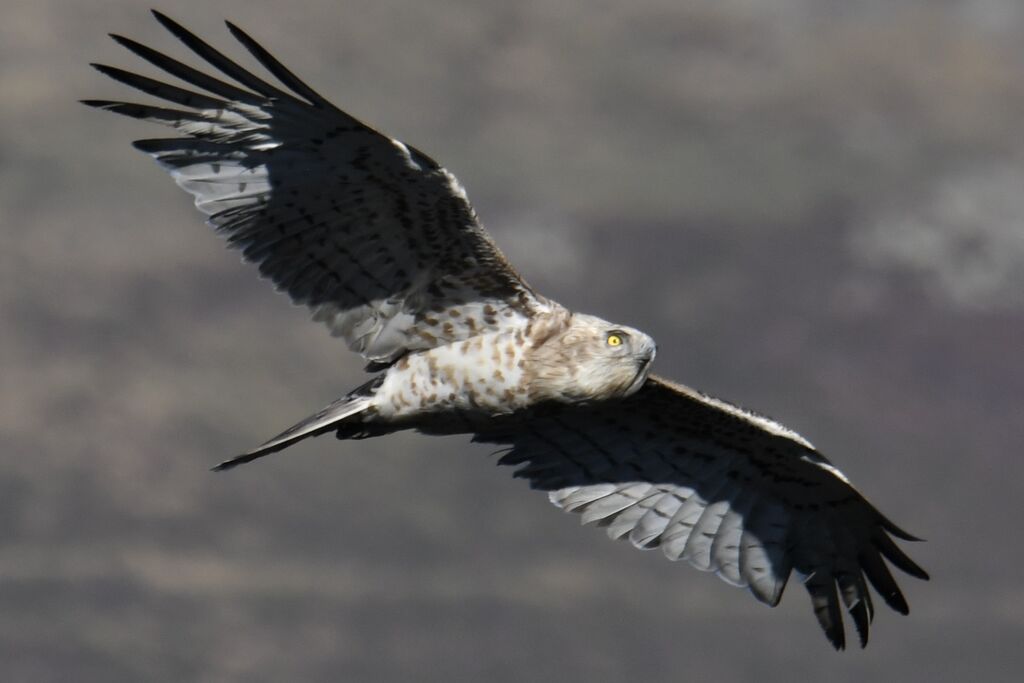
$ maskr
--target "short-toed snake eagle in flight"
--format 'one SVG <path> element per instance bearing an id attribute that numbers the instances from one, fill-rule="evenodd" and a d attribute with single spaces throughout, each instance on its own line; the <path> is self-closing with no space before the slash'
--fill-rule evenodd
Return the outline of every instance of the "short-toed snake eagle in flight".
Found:
<path id="1" fill-rule="evenodd" d="M 908 606 L 885 561 L 918 578 L 928 577 L 891 539 L 914 540 L 870 505 L 841 472 L 799 435 L 772 421 L 648 373 L 656 352 L 653 340 L 641 331 L 574 312 L 537 293 L 515 272 L 481 226 L 461 186 L 449 172 L 419 150 L 377 132 L 330 104 L 230 22 L 230 31 L 281 84 L 274 85 L 254 75 L 160 13 L 159 23 L 234 83 L 215 78 L 127 38 L 113 36 L 121 45 L 189 85 L 186 89 L 109 66 L 96 65 L 103 74 L 168 102 L 169 106 L 88 100 L 89 105 L 170 126 L 183 136 L 136 141 L 135 146 L 154 157 L 194 199 L 210 224 L 276 285 L 367 360 L 372 380 L 252 451 L 220 464 L 226 469 L 282 449 L 308 437 L 334 431 L 339 438 L 363 438 L 411 428 L 430 434 L 469 433 L 476 441 L 506 446 L 501 463 L 513 465 L 556 505 L 642 548 L 658 547 L 671 560 L 684 559 L 775 606 L 792 571 L 804 580 L 818 621 L 835 648 L 846 645 L 841 608 L 847 609 L 864 646 L 873 612 L 869 582 L 891 608 L 907 614 Z"/>

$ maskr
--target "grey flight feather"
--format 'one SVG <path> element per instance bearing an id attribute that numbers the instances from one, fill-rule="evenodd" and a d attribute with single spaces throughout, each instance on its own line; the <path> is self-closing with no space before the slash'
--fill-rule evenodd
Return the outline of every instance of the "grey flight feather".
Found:
<path id="1" fill-rule="evenodd" d="M 179 185 L 194 195 L 196 205 L 223 236 L 294 302 L 308 306 L 322 322 L 368 360 L 388 363 L 409 351 L 457 341 L 498 326 L 491 311 L 523 318 L 547 306 L 519 277 L 483 229 L 456 179 L 425 154 L 377 132 L 326 102 L 239 29 L 231 27 L 234 36 L 288 88 L 287 92 L 258 78 L 167 17 L 155 12 L 158 20 L 195 53 L 239 85 L 217 79 L 130 39 L 113 36 L 121 45 L 204 94 L 104 65 L 95 68 L 123 83 L 188 109 L 184 110 L 121 102 L 86 100 L 85 104 L 173 127 L 185 137 L 138 141 L 136 146 L 165 165 Z M 457 321 L 445 316 L 451 307 L 469 305 Z"/>
<path id="2" fill-rule="evenodd" d="M 581 514 L 583 522 L 606 526 L 610 537 L 627 539 L 640 548 L 660 548 L 670 560 L 684 559 L 700 569 L 714 572 L 733 585 L 747 586 L 756 598 L 772 606 L 778 603 L 791 571 L 802 577 L 812 599 L 816 616 L 829 639 L 839 650 L 845 646 L 841 603 L 851 615 L 863 647 L 873 612 L 867 586 L 869 582 L 892 608 L 905 615 L 909 608 L 884 559 L 916 578 L 927 579 L 929 575 L 897 548 L 890 535 L 905 540 L 916 540 L 877 511 L 825 458 L 800 437 L 777 425 L 774 433 L 764 427 L 768 420 L 653 375 L 638 393 L 618 400 L 572 405 L 550 403 L 475 426 L 475 441 L 512 446 L 499 462 L 518 467 L 515 476 L 527 478 L 533 487 L 550 492 L 552 502 L 565 510 Z"/>

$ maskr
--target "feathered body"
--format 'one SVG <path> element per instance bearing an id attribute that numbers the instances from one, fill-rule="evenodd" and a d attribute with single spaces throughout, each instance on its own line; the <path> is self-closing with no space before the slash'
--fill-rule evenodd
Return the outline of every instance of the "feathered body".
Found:
<path id="1" fill-rule="evenodd" d="M 233 82 L 220 80 L 125 37 L 114 40 L 189 86 L 181 87 L 105 65 L 97 69 L 172 106 L 93 100 L 86 104 L 172 127 L 180 136 L 136 141 L 136 147 L 156 158 L 190 194 L 211 225 L 278 287 L 367 360 L 371 380 L 256 449 L 217 466 L 226 469 L 282 449 L 308 437 L 333 431 L 340 438 L 362 438 L 410 428 L 433 434 L 469 433 L 478 441 L 506 446 L 502 461 L 549 495 L 553 503 L 642 548 L 654 548 L 749 589 L 759 600 L 774 606 L 793 571 L 803 578 L 820 625 L 837 649 L 846 645 L 841 610 L 847 610 L 864 645 L 874 611 L 869 582 L 891 608 L 906 614 L 908 606 L 885 561 L 918 578 L 928 577 L 892 540 L 913 539 L 881 514 L 806 440 L 776 422 L 648 374 L 656 351 L 653 340 L 641 331 L 571 311 L 533 291 L 516 273 L 481 226 L 461 186 L 450 173 L 419 150 L 377 132 L 331 104 L 294 75 L 244 32 L 229 23 L 229 30 L 282 85 L 275 85 L 249 72 L 164 15 L 154 13 L 163 26 Z"/>
<path id="2" fill-rule="evenodd" d="M 571 313 L 562 307 L 553 307 L 550 311 L 537 315 L 527 323 L 502 332 L 492 332 L 454 343 L 405 355 L 387 370 L 374 393 L 374 420 L 404 421 L 437 412 L 458 411 L 478 413 L 482 418 L 514 413 L 543 400 L 571 402 L 602 400 L 625 396 L 638 390 L 646 378 L 656 348 L 652 339 L 641 331 L 609 323 L 593 316 Z M 609 336 L 622 340 L 614 346 L 608 344 Z"/>

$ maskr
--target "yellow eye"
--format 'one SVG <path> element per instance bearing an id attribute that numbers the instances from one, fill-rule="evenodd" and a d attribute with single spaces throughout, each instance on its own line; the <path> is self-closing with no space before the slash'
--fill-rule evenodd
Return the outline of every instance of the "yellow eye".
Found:
<path id="1" fill-rule="evenodd" d="M 622 336 L 618 334 L 612 333 L 607 336 L 606 343 L 610 346 L 615 347 L 620 346 L 623 342 Z"/>

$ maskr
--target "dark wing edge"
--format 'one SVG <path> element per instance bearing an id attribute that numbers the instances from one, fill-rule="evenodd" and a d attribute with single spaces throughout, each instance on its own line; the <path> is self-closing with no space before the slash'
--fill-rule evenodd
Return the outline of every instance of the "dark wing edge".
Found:
<path id="1" fill-rule="evenodd" d="M 422 152 L 378 132 L 329 103 L 238 27 L 227 21 L 228 30 L 283 87 L 275 86 L 250 72 L 162 13 L 153 10 L 155 19 L 195 54 L 233 82 L 218 79 L 133 40 L 111 34 L 120 45 L 188 86 L 184 88 L 110 66 L 94 63 L 96 69 L 115 80 L 172 104 L 168 106 L 95 99 L 82 101 L 87 105 L 174 128 L 185 137 L 137 140 L 135 146 L 156 159 L 193 198 L 212 226 L 295 303 L 311 307 L 314 317 L 371 362 L 387 364 L 408 351 L 463 339 L 509 324 L 509 317 L 527 317 L 554 304 L 532 292 L 480 225 L 462 187 L 450 173 Z"/>
<path id="2" fill-rule="evenodd" d="M 474 441 L 508 446 L 498 463 L 518 467 L 514 476 L 528 479 L 533 488 L 547 491 L 554 505 L 581 515 L 581 523 L 603 525 L 612 539 L 627 539 L 640 548 L 660 548 L 670 560 L 684 559 L 699 569 L 714 572 L 730 584 L 748 587 L 757 599 L 771 606 L 778 604 L 791 572 L 796 572 L 810 595 L 815 617 L 836 650 L 846 648 L 842 610 L 851 617 L 862 647 L 866 646 L 874 610 L 868 584 L 896 611 L 906 615 L 910 609 L 886 562 L 921 580 L 930 578 L 891 539 L 916 540 L 875 510 L 841 473 L 801 437 L 775 422 L 653 376 L 638 393 L 626 399 L 588 404 L 538 406 L 527 415 L 501 418 L 477 427 Z"/>

